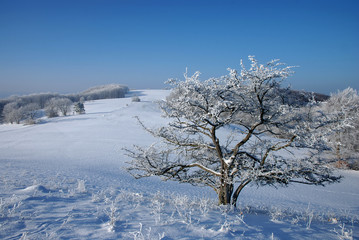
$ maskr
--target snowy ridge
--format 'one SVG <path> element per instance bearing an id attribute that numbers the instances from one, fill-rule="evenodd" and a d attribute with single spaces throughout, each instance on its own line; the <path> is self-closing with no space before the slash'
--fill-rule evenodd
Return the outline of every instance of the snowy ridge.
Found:
<path id="1" fill-rule="evenodd" d="M 345 177 L 341 183 L 325 187 L 296 185 L 292 185 L 287 188 L 277 188 L 251 186 L 244 190 L 237 209 L 217 206 L 216 194 L 209 188 L 199 188 L 170 181 L 164 182 L 154 177 L 136 180 L 123 169 L 127 160 L 122 148 L 134 145 L 150 145 L 155 139 L 143 130 L 134 117 L 138 116 L 147 126 L 159 126 L 168 120 L 161 118 L 161 111 L 156 104 L 157 100 L 165 99 L 170 92 L 166 90 L 138 90 L 129 92 L 126 98 L 89 101 L 85 103 L 86 114 L 48 119 L 44 119 L 42 124 L 25 126 L 15 125 L 0 125 L 0 239 L 252 239 L 359 239 L 359 173 L 352 171 L 339 172 Z M 141 102 L 131 102 L 131 96 L 139 96 Z"/>

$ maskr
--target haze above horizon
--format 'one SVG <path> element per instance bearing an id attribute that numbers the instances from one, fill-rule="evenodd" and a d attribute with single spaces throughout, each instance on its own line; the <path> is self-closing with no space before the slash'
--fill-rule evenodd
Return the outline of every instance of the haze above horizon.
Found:
<path id="1" fill-rule="evenodd" d="M 203 79 L 225 75 L 228 67 L 238 69 L 241 58 L 248 67 L 247 55 L 254 55 L 262 64 L 274 59 L 279 59 L 286 64 L 298 66 L 295 74 L 286 81 L 293 89 L 317 92 L 327 94 L 350 87 L 359 90 L 359 14 L 359 0 L 275 1 L 191 0 L 154 1 L 126 0 L 79 0 L 75 1 L 65 0 L 57 1 L 35 0 L 31 1 L 19 0 L 0 0 L 0 97 L 43 92 L 73 93 L 81 91 L 93 86 L 114 83 L 124 84 L 134 89 L 159 88 L 167 87 L 164 83 L 168 78 L 183 78 L 183 73 L 187 66 L 190 73 L 200 70 Z"/>

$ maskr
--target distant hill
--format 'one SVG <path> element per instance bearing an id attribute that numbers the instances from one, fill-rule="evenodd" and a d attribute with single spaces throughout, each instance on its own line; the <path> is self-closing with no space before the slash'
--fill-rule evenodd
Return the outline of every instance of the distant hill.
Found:
<path id="1" fill-rule="evenodd" d="M 112 98 L 121 98 L 125 97 L 125 94 L 129 91 L 129 87 L 119 84 L 108 84 L 110 85 L 105 85 L 93 87 L 75 95 L 77 97 L 83 97 L 87 100 L 105 99 Z"/>
<path id="2" fill-rule="evenodd" d="M 313 99 L 320 102 L 328 100 L 331 97 L 328 95 L 318 93 L 310 92 L 288 89 L 283 89 L 283 91 L 287 91 L 288 94 L 285 94 L 287 98 L 286 101 L 290 101 L 288 102 L 293 103 L 300 105 L 304 105 L 310 101 L 310 99 L 315 98 Z"/>
<path id="3" fill-rule="evenodd" d="M 12 102 L 16 102 L 19 108 L 31 103 L 35 103 L 39 105 L 40 108 L 44 108 L 46 103 L 49 99 L 57 97 L 62 98 L 69 98 L 73 102 L 77 102 L 82 98 L 85 100 L 110 99 L 108 98 L 121 98 L 125 97 L 125 94 L 130 90 L 127 86 L 119 84 L 111 84 L 107 85 L 104 85 L 93 87 L 84 91 L 79 93 L 69 94 L 47 93 L 37 93 L 28 95 L 20 96 L 14 96 L 4 99 L 0 99 L 0 123 L 3 114 L 2 113 L 5 105 Z"/>

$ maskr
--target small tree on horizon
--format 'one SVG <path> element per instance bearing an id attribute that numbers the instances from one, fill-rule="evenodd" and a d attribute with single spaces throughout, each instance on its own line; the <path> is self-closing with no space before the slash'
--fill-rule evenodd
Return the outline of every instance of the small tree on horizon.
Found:
<path id="1" fill-rule="evenodd" d="M 67 114 L 70 110 L 72 105 L 72 101 L 68 98 L 64 98 L 56 97 L 50 99 L 46 102 L 45 111 L 47 116 L 50 118 L 59 116 L 59 112 L 64 116 L 68 115 Z"/>
<path id="2" fill-rule="evenodd" d="M 56 117 L 60 116 L 58 115 L 59 109 L 58 110 L 57 99 L 59 98 L 52 98 L 48 100 L 45 105 L 45 110 L 46 116 L 50 118 Z"/>
<path id="3" fill-rule="evenodd" d="M 4 121 L 12 124 L 14 123 L 19 124 L 22 119 L 23 119 L 25 114 L 24 110 L 19 101 L 13 101 L 15 102 L 11 102 L 5 105 L 2 113 L 4 117 Z"/>
<path id="4" fill-rule="evenodd" d="M 76 102 L 74 105 L 74 112 L 78 114 L 84 114 L 85 112 L 85 108 L 83 102 L 79 101 L 81 102 Z"/>
<path id="5" fill-rule="evenodd" d="M 137 96 L 133 96 L 131 99 L 132 102 L 141 102 L 141 99 Z"/>
<path id="6" fill-rule="evenodd" d="M 39 104 L 35 103 L 29 103 L 23 107 L 24 111 L 24 115 L 28 124 L 32 124 L 36 123 L 36 118 L 38 114 L 38 111 L 40 108 Z"/>
<path id="7" fill-rule="evenodd" d="M 316 101 L 311 101 L 305 107 L 288 100 L 288 91 L 280 87 L 280 83 L 292 73 L 292 67 L 287 67 L 275 60 L 263 65 L 250 56 L 251 68 L 247 69 L 241 61 L 241 72 L 230 68 L 227 76 L 200 81 L 198 71 L 192 77 L 185 73 L 185 81 L 169 80 L 173 87 L 170 96 L 160 104 L 165 117 L 169 118 L 169 123 L 165 126 L 155 129 L 147 128 L 140 120 L 140 123 L 146 130 L 160 141 L 148 147 L 135 146 L 134 149 L 125 149 L 131 160 L 127 169 L 136 179 L 155 175 L 167 180 L 171 180 L 201 186 L 209 186 L 218 194 L 219 205 L 236 204 L 240 193 L 247 184 L 266 185 L 286 185 L 292 182 L 317 185 L 322 185 L 339 181 L 340 177 L 334 176 L 330 165 L 324 163 L 320 158 L 321 151 L 327 147 L 325 137 L 328 132 L 322 127 L 332 123 L 332 119 L 316 109 Z M 297 151 L 304 148 L 306 153 Z"/>
<path id="8" fill-rule="evenodd" d="M 69 98 L 58 98 L 56 102 L 58 110 L 60 111 L 63 116 L 67 116 L 67 114 L 71 109 L 71 107 L 73 103 Z"/>

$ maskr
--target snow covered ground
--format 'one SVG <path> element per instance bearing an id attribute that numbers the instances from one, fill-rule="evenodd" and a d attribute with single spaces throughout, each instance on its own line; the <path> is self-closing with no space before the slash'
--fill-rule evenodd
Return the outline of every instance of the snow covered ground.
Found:
<path id="1" fill-rule="evenodd" d="M 141 128 L 134 117 L 138 116 L 148 126 L 158 126 L 165 123 L 155 101 L 165 98 L 169 92 L 165 90 L 139 90 L 132 92 L 127 98 L 100 100 L 85 103 L 86 114 L 48 119 L 43 119 L 40 124 L 24 126 L 20 125 L 0 125 L 0 239 L 251 239 L 359 239 L 359 173 L 352 171 L 340 171 L 345 177 L 341 183 L 323 187 L 296 185 L 278 189 L 267 187 L 259 188 L 252 186 L 244 190 L 237 210 L 216 205 L 216 196 L 212 189 L 200 188 L 169 181 L 164 183 L 157 177 L 136 180 L 124 170 L 127 159 L 122 149 L 134 145 L 148 145 L 155 140 Z M 131 102 L 131 94 L 139 96 L 142 102 Z"/>

